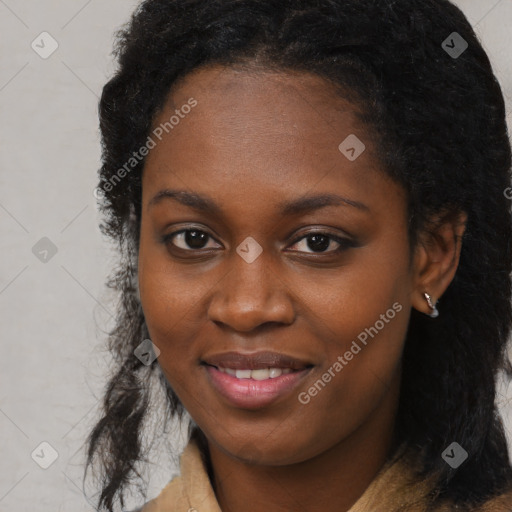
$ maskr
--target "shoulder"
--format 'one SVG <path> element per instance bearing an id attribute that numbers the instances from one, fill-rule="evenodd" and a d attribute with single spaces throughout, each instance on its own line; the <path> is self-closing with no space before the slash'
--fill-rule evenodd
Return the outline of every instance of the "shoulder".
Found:
<path id="1" fill-rule="evenodd" d="M 185 448 L 180 458 L 180 472 L 170 480 L 158 496 L 147 502 L 141 508 L 128 512 L 142 512 L 183 511 L 194 510 L 194 504 L 196 510 L 202 510 L 210 512 L 221 512 L 219 507 L 198 447 L 197 443 L 191 439 Z"/>
<path id="2" fill-rule="evenodd" d="M 478 504 L 457 504 L 452 501 L 438 501 L 440 493 L 438 474 L 433 474 L 426 478 L 419 478 L 418 473 L 418 462 L 417 453 L 407 447 L 401 447 L 382 469 L 357 503 L 352 512 L 381 511 L 407 512 L 512 512 L 512 486 L 504 488 L 497 494 Z"/>
<path id="3" fill-rule="evenodd" d="M 508 489 L 507 491 L 499 495 L 492 498 L 484 503 L 480 505 L 475 507 L 472 512 L 512 512 L 512 489 Z"/>
<path id="4" fill-rule="evenodd" d="M 453 502 L 445 503 L 442 507 L 434 509 L 438 512 L 508 512 L 512 512 L 512 489 L 508 489 L 507 491 L 502 493 L 503 494 L 496 495 L 479 504 L 471 505 L 455 505 Z"/>
<path id="5" fill-rule="evenodd" d="M 171 479 L 158 496 L 145 503 L 140 507 L 135 509 L 122 512 L 160 512 L 163 510 L 167 511 L 182 510 L 186 503 L 186 496 L 184 490 L 182 477 L 178 475 Z M 189 510 L 187 506 L 184 510 Z"/>

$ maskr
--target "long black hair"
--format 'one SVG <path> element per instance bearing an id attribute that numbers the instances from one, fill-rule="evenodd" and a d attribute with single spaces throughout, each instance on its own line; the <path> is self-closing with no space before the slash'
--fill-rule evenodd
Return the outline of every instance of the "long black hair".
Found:
<path id="1" fill-rule="evenodd" d="M 191 71 L 207 64 L 235 65 L 252 62 L 273 69 L 309 71 L 337 84 L 359 107 L 364 121 L 376 140 L 383 169 L 408 193 L 409 234 L 412 245 L 434 214 L 465 211 L 468 216 L 459 267 L 439 306 L 441 315 L 435 320 L 412 310 L 403 359 L 403 377 L 397 423 L 399 438 L 418 451 L 418 469 L 425 475 L 438 474 L 438 499 L 475 505 L 512 484 L 512 474 L 504 431 L 497 411 L 495 380 L 501 369 L 509 371 L 506 346 L 511 324 L 511 204 L 504 191 L 510 184 L 511 155 L 502 93 L 487 56 L 463 13 L 447 0 L 147 0 L 141 3 L 127 26 L 118 35 L 116 51 L 119 67 L 105 87 L 99 104 L 103 154 L 99 185 L 103 233 L 118 243 L 121 259 L 108 284 L 120 294 L 116 326 L 108 337 L 117 367 L 107 386 L 101 418 L 88 437 L 88 466 L 100 467 L 101 490 L 97 509 L 113 511 L 117 501 L 123 506 L 123 496 L 130 483 L 141 478 L 137 465 L 144 461 L 143 433 L 150 399 L 149 383 L 158 381 L 167 403 L 160 413 L 167 421 L 184 415 L 183 408 L 155 362 L 147 367 L 134 354 L 134 350 L 148 335 L 136 287 L 141 201 L 141 179 L 145 159 L 128 168 L 124 165 L 147 140 L 154 119 L 173 85 Z M 455 471 L 440 458 L 444 449 L 456 440 L 469 454 L 469 459 Z"/>

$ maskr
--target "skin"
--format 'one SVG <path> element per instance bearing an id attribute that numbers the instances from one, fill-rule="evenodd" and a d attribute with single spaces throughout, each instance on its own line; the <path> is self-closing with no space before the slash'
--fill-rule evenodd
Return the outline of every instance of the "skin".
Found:
<path id="1" fill-rule="evenodd" d="M 153 123 L 156 128 L 192 97 L 199 104 L 151 150 L 143 174 L 139 262 L 140 297 L 151 338 L 160 350 L 159 363 L 172 388 L 208 439 L 216 495 L 223 511 L 268 512 L 296 510 L 345 512 L 357 501 L 386 460 L 392 446 L 401 370 L 401 357 L 411 308 L 430 313 L 423 294 L 426 290 L 437 300 L 448 286 L 456 271 L 465 216 L 437 224 L 434 237 L 424 233 L 412 255 L 407 237 L 406 197 L 403 188 L 381 172 L 369 131 L 356 120 L 356 107 L 339 96 L 330 84 L 313 74 L 213 67 L 193 71 L 173 92 Z M 298 387 L 267 407 L 251 410 L 234 407 L 214 390 L 200 361 L 208 355 L 232 350 L 244 352 L 275 350 L 310 362 L 314 366 Z M 308 390 L 366 328 L 372 326 L 397 302 L 403 307 L 307 405 L 298 401 L 298 393 Z M 345 203 L 283 216 L 279 204 L 311 195 L 331 193 L 365 205 L 361 208 Z M 171 198 L 151 201 L 163 189 L 177 189 L 208 196 L 223 212 L 205 213 Z M 337 146 L 351 133 L 365 143 L 367 149 L 353 162 L 343 156 Z M 250 235 L 264 251 L 249 265 L 235 249 Z M 186 228 L 207 233 L 201 246 L 190 247 L 182 234 L 163 242 L 162 237 Z M 322 253 L 306 235 L 325 233 L 355 242 L 343 245 L 328 237 Z"/>

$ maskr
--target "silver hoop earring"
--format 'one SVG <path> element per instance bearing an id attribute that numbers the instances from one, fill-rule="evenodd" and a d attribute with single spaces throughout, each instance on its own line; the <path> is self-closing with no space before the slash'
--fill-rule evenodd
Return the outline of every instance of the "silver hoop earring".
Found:
<path id="1" fill-rule="evenodd" d="M 431 313 L 428 315 L 432 318 L 435 318 L 439 316 L 439 312 L 436 306 L 437 302 L 435 304 L 432 299 L 431 295 L 426 292 L 424 294 L 429 307 L 431 309 Z"/>

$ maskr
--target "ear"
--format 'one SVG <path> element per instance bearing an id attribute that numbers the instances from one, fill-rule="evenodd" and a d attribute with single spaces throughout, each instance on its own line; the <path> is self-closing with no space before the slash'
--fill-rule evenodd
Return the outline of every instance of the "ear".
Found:
<path id="1" fill-rule="evenodd" d="M 413 274 L 413 281 L 414 285 L 411 299 L 413 308 L 428 315 L 431 311 L 424 294 L 426 292 L 431 295 L 434 304 L 439 300 L 453 279 L 458 267 L 463 235 L 466 227 L 467 215 L 464 211 L 435 216 L 421 233 L 414 253 Z"/>

